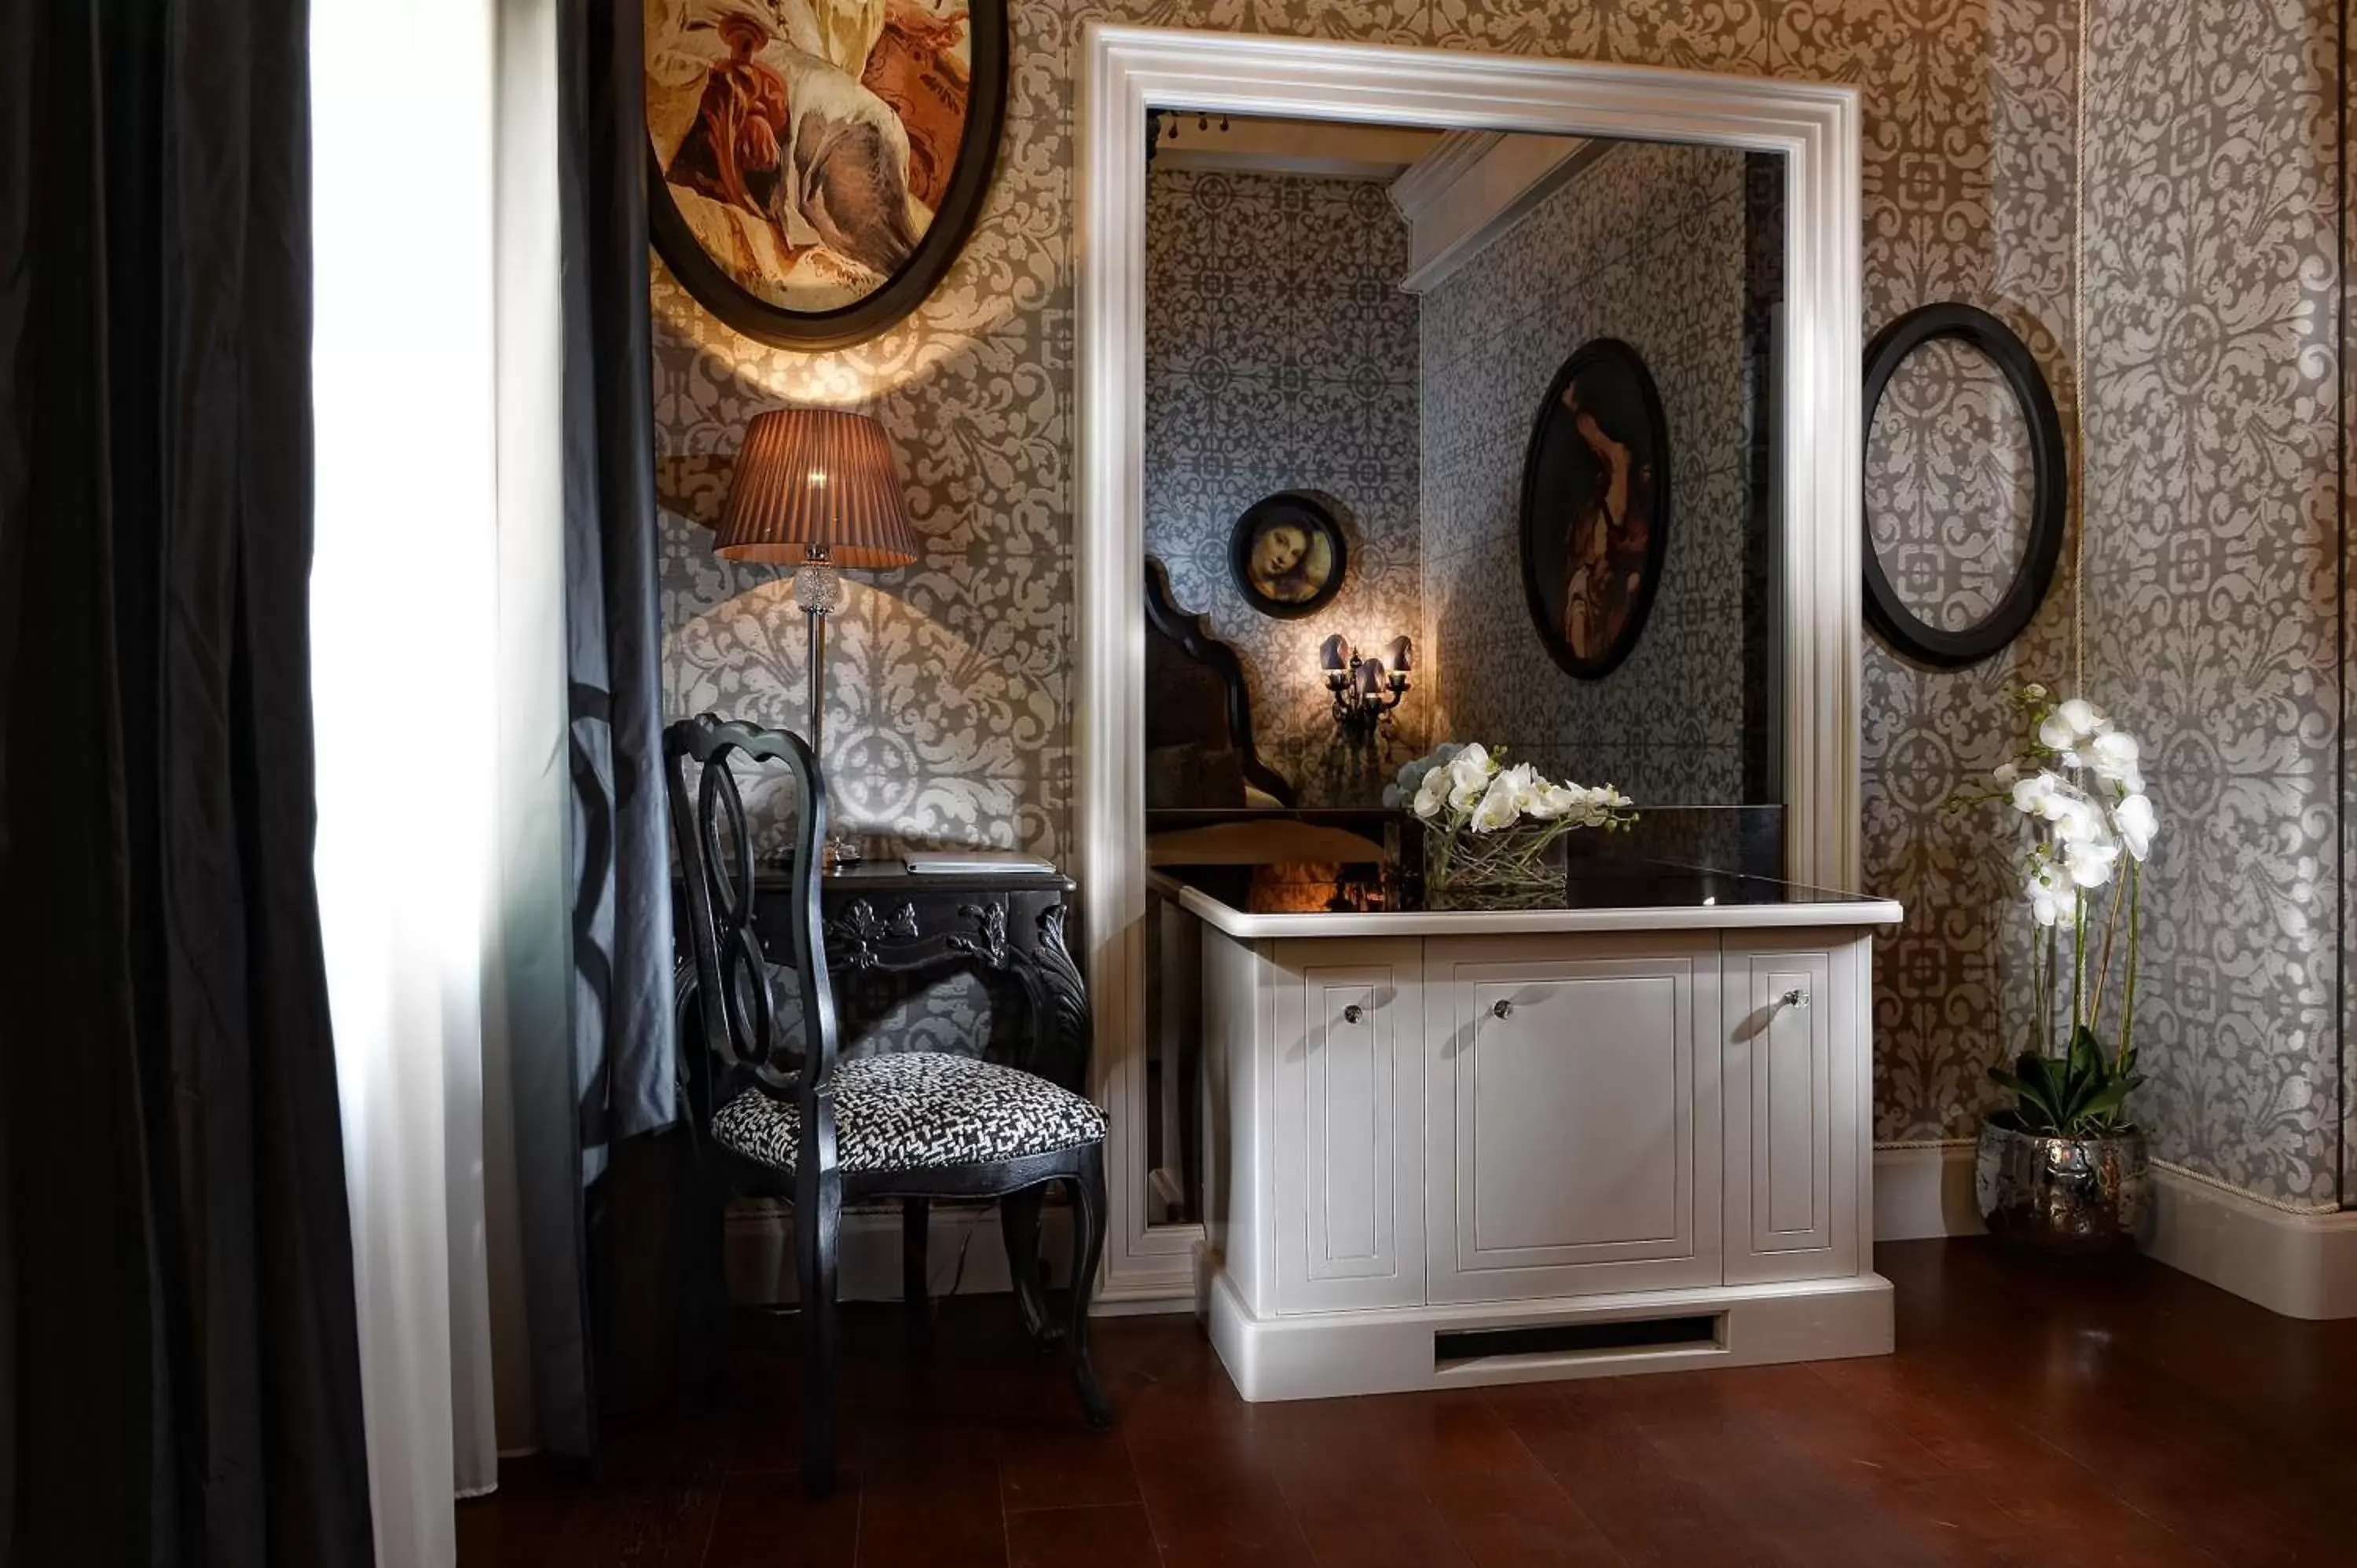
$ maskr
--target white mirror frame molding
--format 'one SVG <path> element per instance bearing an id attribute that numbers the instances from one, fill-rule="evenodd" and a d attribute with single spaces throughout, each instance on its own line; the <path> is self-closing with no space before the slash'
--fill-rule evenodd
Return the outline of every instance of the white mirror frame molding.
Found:
<path id="1" fill-rule="evenodd" d="M 1144 1169 L 1144 920 L 1145 911 L 1143 517 L 1146 113 L 1163 107 L 1469 130 L 1515 131 L 1708 144 L 1784 155 L 1788 273 L 1781 439 L 1788 876 L 1822 886 L 1854 888 L 1858 878 L 1862 327 L 1859 102 L 1854 88 L 1555 59 L 1093 24 L 1087 31 L 1078 127 L 1079 621 L 1075 767 L 1078 866 L 1095 1017 L 1096 1093 L 1113 1114 L 1107 1172 L 1111 1211 L 1101 1306 L 1110 1312 L 1192 1306 L 1200 1226 L 1147 1224 Z"/>

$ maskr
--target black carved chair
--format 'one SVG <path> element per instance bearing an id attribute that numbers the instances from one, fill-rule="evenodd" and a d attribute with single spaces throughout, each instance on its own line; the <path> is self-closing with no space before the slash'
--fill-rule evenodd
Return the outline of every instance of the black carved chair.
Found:
<path id="1" fill-rule="evenodd" d="M 946 1052 L 899 1052 L 838 1058 L 837 1017 L 825 956 L 818 869 L 825 834 L 826 792 L 808 746 L 799 736 L 707 716 L 673 723 L 664 736 L 668 785 L 691 955 L 681 966 L 682 1051 L 700 1165 L 716 1202 L 729 1190 L 791 1202 L 804 1335 L 802 1471 L 806 1488 L 822 1493 L 834 1486 L 836 1251 L 843 1205 L 877 1198 L 903 1199 L 909 1258 L 920 1261 L 931 1198 L 997 1198 L 1017 1302 L 1029 1335 L 1044 1348 L 1064 1339 L 1082 1407 L 1092 1427 L 1110 1425 L 1111 1412 L 1088 1359 L 1087 1314 L 1104 1236 L 1103 1112 L 1083 1096 L 1017 1067 Z M 799 790 L 790 922 L 802 1026 L 799 1047 L 780 1026 L 754 916 L 755 861 L 731 759 L 783 764 Z M 1047 1316 L 1037 1254 L 1042 1197 L 1055 1181 L 1071 1183 L 1073 1204 L 1073 1271 L 1069 1327 L 1060 1332 Z M 909 1267 L 905 1282 L 912 1311 L 925 1309 L 922 1266 Z"/>

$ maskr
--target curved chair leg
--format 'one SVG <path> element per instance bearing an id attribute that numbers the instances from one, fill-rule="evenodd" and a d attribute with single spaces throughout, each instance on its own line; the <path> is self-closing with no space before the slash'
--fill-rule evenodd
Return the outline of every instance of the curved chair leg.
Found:
<path id="1" fill-rule="evenodd" d="M 1043 1353 L 1063 1339 L 1062 1329 L 1049 1320 L 1042 1288 L 1039 1250 L 1041 1207 L 1046 1189 L 1042 1185 L 1007 1195 L 1000 1202 L 1000 1220 L 1008 1260 L 1012 1286 L 1028 1336 Z"/>
<path id="2" fill-rule="evenodd" d="M 802 1381 L 802 1475 L 805 1491 L 815 1498 L 832 1492 L 836 1483 L 836 1261 L 841 1200 L 840 1176 L 831 1169 L 798 1182 L 795 1219 L 800 1309 L 804 1327 Z"/>
<path id="3" fill-rule="evenodd" d="M 1113 1412 L 1091 1365 L 1088 1340 L 1089 1310 L 1103 1247 L 1108 1204 L 1103 1165 L 1103 1144 L 1086 1150 L 1072 1185 L 1074 1197 L 1074 1254 L 1068 1337 L 1072 1359 L 1072 1376 L 1088 1425 L 1102 1430 L 1113 1423 Z"/>
<path id="4" fill-rule="evenodd" d="M 928 1255 L 930 1223 L 930 1200 L 922 1196 L 903 1198 L 902 1255 L 904 1306 L 911 1337 L 925 1338 L 930 1326 L 930 1306 L 928 1286 Z"/>

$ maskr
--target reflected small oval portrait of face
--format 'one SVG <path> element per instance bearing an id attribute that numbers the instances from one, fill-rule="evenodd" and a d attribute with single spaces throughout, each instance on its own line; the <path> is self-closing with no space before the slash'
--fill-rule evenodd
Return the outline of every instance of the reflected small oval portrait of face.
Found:
<path id="1" fill-rule="evenodd" d="M 1237 521 L 1230 542 L 1230 565 L 1236 586 L 1250 607 L 1274 618 L 1307 616 L 1329 602 L 1341 586 L 1347 565 L 1347 544 L 1335 510 L 1325 499 L 1301 492 L 1280 492 L 1256 503 Z"/>

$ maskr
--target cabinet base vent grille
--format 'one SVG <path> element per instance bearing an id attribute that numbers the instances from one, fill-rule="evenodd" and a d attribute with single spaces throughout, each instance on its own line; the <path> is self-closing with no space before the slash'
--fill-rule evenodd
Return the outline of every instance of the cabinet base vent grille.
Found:
<path id="1" fill-rule="evenodd" d="M 1447 1369 L 1474 1362 L 1512 1359 L 1556 1359 L 1656 1350 L 1713 1348 L 1722 1344 L 1724 1314 L 1714 1314 L 1652 1318 L 1635 1318 L 1535 1326 L 1437 1333 L 1435 1337 L 1435 1369 Z"/>

